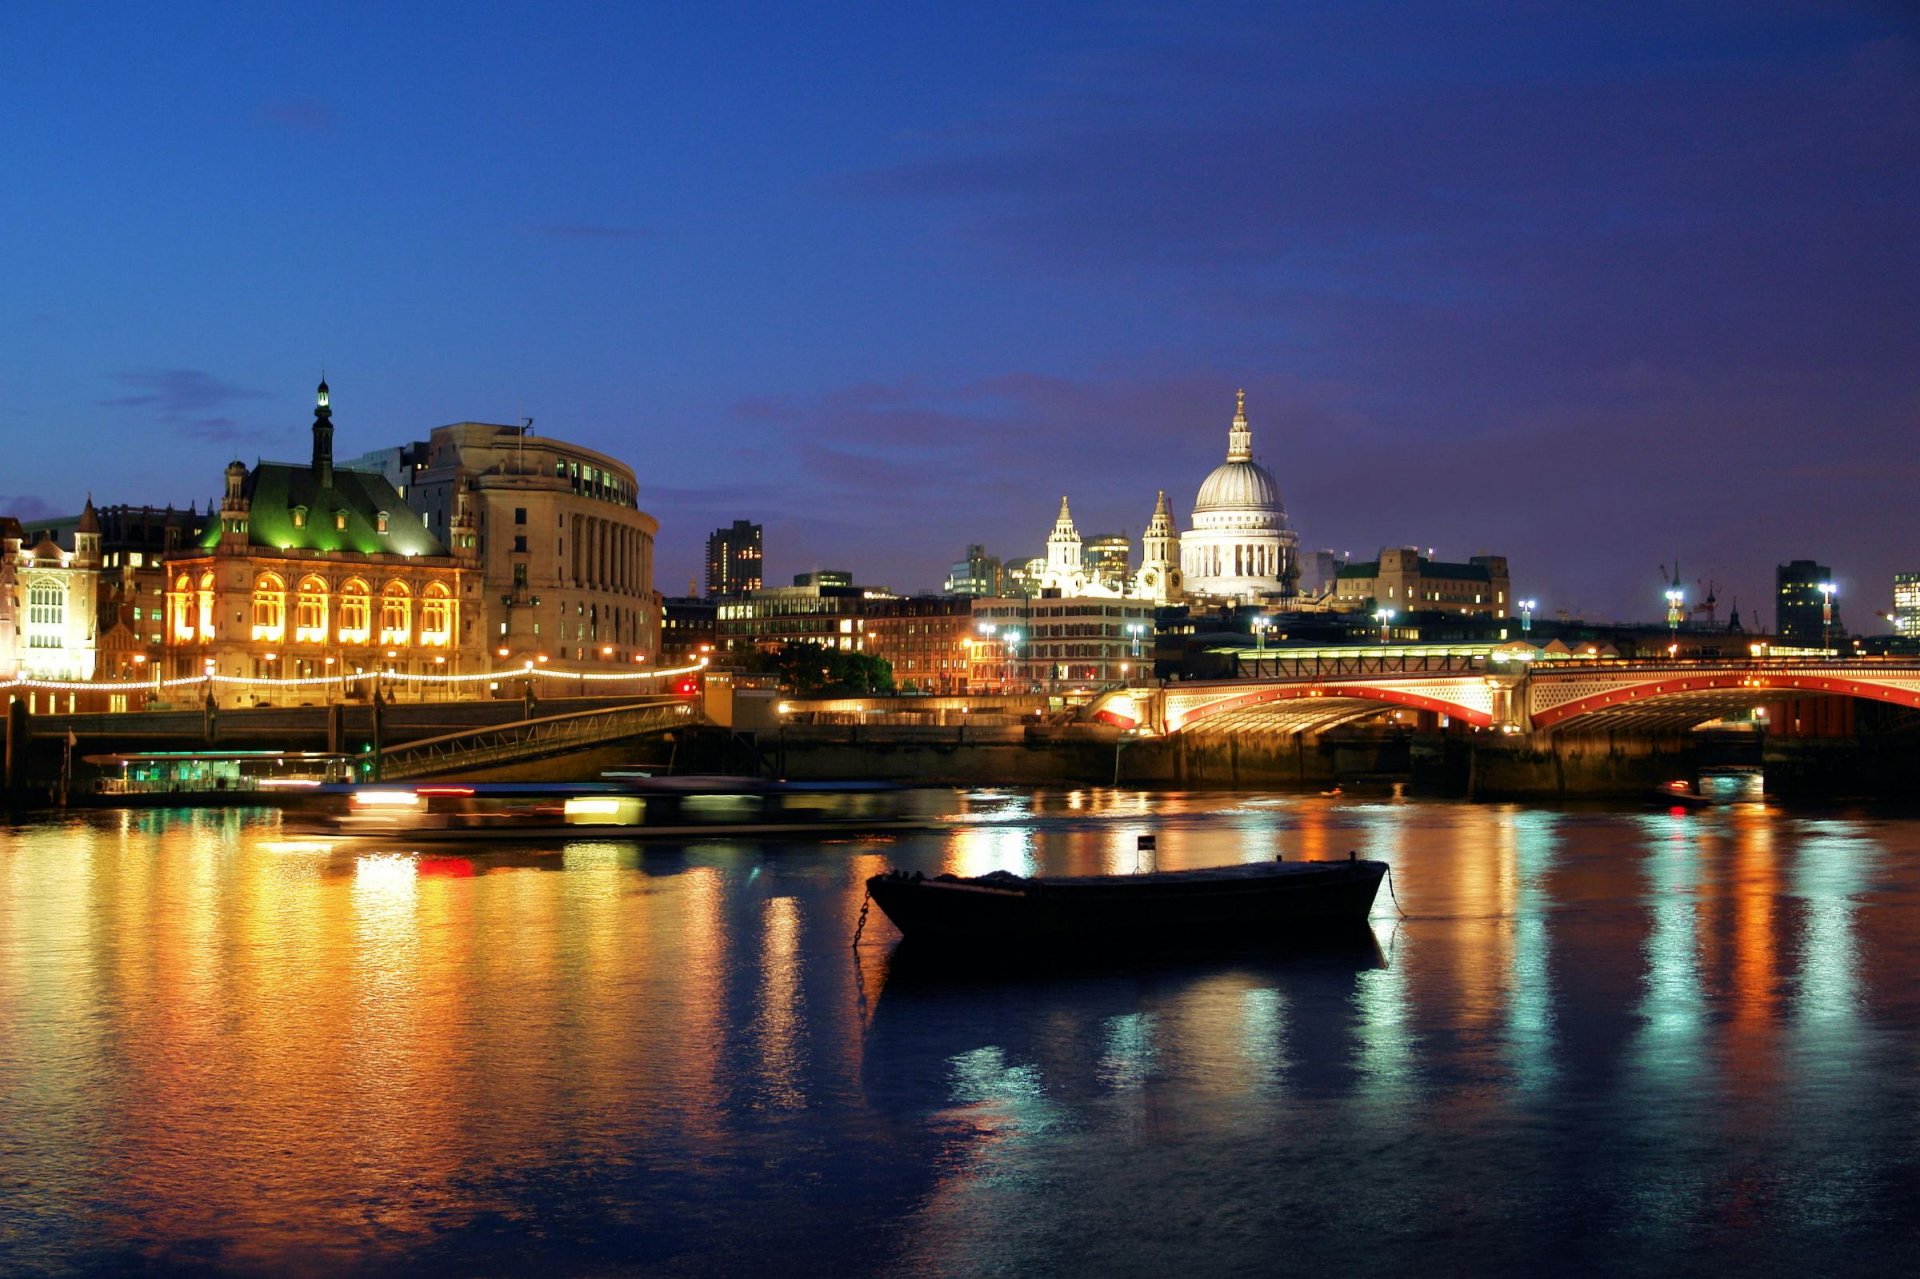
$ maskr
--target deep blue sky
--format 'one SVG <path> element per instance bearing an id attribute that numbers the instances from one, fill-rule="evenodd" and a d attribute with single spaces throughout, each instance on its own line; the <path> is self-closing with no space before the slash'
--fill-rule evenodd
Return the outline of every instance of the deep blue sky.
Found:
<path id="1" fill-rule="evenodd" d="M 1855 627 L 1889 606 L 1892 571 L 1920 568 L 1920 25 L 1907 5 L 1420 6 L 1329 4 L 486 6 L 11 6 L 0 19 L 0 512 L 72 511 L 82 501 L 205 501 L 228 459 L 304 455 L 312 383 L 326 365 L 342 455 L 421 436 L 436 423 L 534 416 L 537 429 L 629 459 L 660 531 L 659 585 L 681 591 L 713 526 L 743 516 L 766 524 L 769 579 L 829 566 L 899 589 L 935 587 L 969 540 L 1007 556 L 1038 553 L 1064 491 L 1084 533 L 1141 529 L 1162 486 L 1184 525 L 1197 485 L 1223 454 L 1234 386 L 1248 387 L 1257 453 L 1277 474 L 1302 544 L 1370 555 L 1384 543 L 1509 554 L 1518 590 L 1594 617 L 1655 616 L 1664 561 L 1766 616 L 1774 562 L 1809 555 L 1834 564 Z"/>

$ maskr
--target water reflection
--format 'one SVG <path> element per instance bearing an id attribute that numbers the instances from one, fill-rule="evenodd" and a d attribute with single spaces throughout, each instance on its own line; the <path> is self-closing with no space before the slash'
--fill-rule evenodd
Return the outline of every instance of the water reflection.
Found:
<path id="1" fill-rule="evenodd" d="M 0 833 L 0 1242 L 9 1268 L 53 1272 L 133 1267 L 464 1272 L 526 1269 L 975 1273 L 1166 1269 L 1198 1253 L 1220 1269 L 1263 1270 L 1281 1237 L 1298 1269 L 1551 1268 L 1571 1247 L 1622 1272 L 1705 1255 L 1718 1264 L 1829 1271 L 1910 1224 L 1911 1151 L 1920 1145 L 1915 919 L 1920 917 L 1920 823 L 1860 815 L 1796 816 L 1744 801 L 1669 815 L 1295 797 L 1086 791 L 958 793 L 950 827 L 923 835 L 805 845 L 722 840 L 446 850 L 285 841 L 268 815 L 121 813 Z M 1302 953 L 1178 956 L 1106 970 L 917 964 L 877 919 L 848 953 L 865 877 L 882 869 L 1096 873 L 1132 870 L 1147 832 L 1159 867 L 1362 853 L 1390 861 L 1404 921 L 1383 896 L 1376 943 Z"/>

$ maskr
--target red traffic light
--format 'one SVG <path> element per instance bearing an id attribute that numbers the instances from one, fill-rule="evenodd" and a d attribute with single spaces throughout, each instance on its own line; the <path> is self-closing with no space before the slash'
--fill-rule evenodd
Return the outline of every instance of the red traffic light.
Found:
<path id="1" fill-rule="evenodd" d="M 698 684 L 696 680 L 689 678 L 680 683 L 678 687 L 678 692 L 683 695 L 695 695 L 698 691 Z"/>

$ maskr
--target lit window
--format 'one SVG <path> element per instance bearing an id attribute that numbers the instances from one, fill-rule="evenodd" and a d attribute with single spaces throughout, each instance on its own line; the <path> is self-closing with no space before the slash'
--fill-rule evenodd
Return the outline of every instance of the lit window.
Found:
<path id="1" fill-rule="evenodd" d="M 323 642 L 327 639 L 328 621 L 328 597 L 326 583 L 318 576 L 310 576 L 301 580 L 296 598 L 295 637 L 296 642 Z"/>
<path id="2" fill-rule="evenodd" d="M 376 517 L 376 529 L 378 533 L 385 534 L 389 532 L 390 522 L 389 512 L 384 511 L 379 511 Z"/>
<path id="3" fill-rule="evenodd" d="M 342 643 L 364 644 L 370 639 L 370 589 L 365 581 L 355 577 L 343 585 L 339 605 L 339 638 Z"/>
<path id="4" fill-rule="evenodd" d="M 286 590 L 284 581 L 274 574 L 265 574 L 256 581 L 253 596 L 252 639 L 276 642 L 283 640 L 285 632 Z"/>
<path id="5" fill-rule="evenodd" d="M 445 648 L 451 644 L 454 631 L 454 602 L 447 587 L 443 583 L 435 582 L 428 585 L 423 594 L 421 610 L 421 644 Z"/>
<path id="6" fill-rule="evenodd" d="M 405 584 L 398 582 L 389 582 L 383 590 L 381 605 L 380 642 L 384 644 L 404 644 L 409 642 L 411 634 L 411 597 Z"/>

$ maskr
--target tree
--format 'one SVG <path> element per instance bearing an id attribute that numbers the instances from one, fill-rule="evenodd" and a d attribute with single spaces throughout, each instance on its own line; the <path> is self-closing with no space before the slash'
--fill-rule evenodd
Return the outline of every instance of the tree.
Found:
<path id="1" fill-rule="evenodd" d="M 762 659 L 761 667 L 778 675 L 781 688 L 794 695 L 805 697 L 879 694 L 893 691 L 891 665 L 879 657 L 830 648 L 811 642 L 790 642 Z"/>

